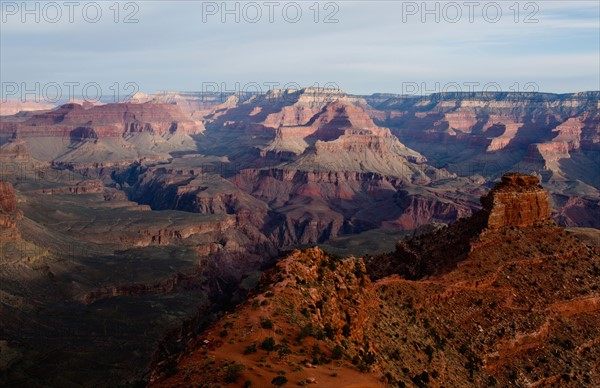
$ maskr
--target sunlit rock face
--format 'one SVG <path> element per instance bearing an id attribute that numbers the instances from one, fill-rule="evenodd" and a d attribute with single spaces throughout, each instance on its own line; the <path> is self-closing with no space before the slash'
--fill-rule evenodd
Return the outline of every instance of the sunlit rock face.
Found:
<path id="1" fill-rule="evenodd" d="M 525 227 L 532 226 L 538 221 L 542 221 L 551 217 L 551 209 L 549 204 L 547 192 L 540 185 L 539 177 L 514 173 L 508 173 L 503 176 L 501 182 L 497 183 L 489 193 L 481 198 L 484 212 L 487 216 L 487 227 L 491 229 L 514 226 L 519 227 Z"/>

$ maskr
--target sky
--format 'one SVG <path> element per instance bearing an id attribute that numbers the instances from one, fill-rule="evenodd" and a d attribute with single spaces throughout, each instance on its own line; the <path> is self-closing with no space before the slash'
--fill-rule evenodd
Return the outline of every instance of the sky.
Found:
<path id="1" fill-rule="evenodd" d="M 158 90 L 197 91 L 265 91 L 271 88 L 316 86 L 337 87 L 354 94 L 388 93 L 423 94 L 442 91 L 469 90 L 535 91 L 559 93 L 600 90 L 600 2 L 596 1 L 440 1 L 226 1 L 128 1 L 26 2 L 0 0 L 0 77 L 3 99 L 37 93 L 47 100 L 68 94 L 95 96 L 125 95 L 138 91 L 149 93 Z"/>

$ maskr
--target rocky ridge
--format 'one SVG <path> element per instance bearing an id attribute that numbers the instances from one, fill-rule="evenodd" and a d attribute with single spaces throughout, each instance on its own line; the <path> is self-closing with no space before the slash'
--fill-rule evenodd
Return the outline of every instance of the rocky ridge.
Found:
<path id="1" fill-rule="evenodd" d="M 485 198 L 493 198 L 492 207 L 448 227 L 436 227 L 400 243 L 397 252 L 363 259 L 333 257 L 316 248 L 292 252 L 263 277 L 262 286 L 255 295 L 196 337 L 190 339 L 186 350 L 177 357 L 159 365 L 153 370 L 153 386 L 168 386 L 201 381 L 210 387 L 226 383 L 267 385 L 279 381 L 303 385 L 314 383 L 358 387 L 393 386 L 521 386 L 530 385 L 593 386 L 599 383 L 600 350 L 597 346 L 600 334 L 594 323 L 600 315 L 599 277 L 600 271 L 600 252 L 576 239 L 548 219 L 547 207 L 541 206 L 532 214 L 530 205 L 519 207 L 524 213 L 522 217 L 495 217 L 489 224 L 488 209 L 493 213 L 504 206 L 532 200 L 531 193 L 540 193 L 536 177 L 509 173 Z M 417 269 L 411 281 L 406 278 L 410 267 Z M 387 265 L 396 258 L 402 264 L 399 268 Z"/>

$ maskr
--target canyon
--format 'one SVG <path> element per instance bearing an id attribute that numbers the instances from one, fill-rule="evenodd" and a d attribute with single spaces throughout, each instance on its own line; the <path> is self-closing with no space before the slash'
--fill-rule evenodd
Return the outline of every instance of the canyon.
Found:
<path id="1" fill-rule="evenodd" d="M 326 321 L 324 312 L 314 325 L 343 326 L 344 316 L 362 316 L 349 322 L 352 339 L 358 340 L 374 329 L 368 317 L 372 301 L 387 297 L 378 291 L 393 276 L 403 277 L 389 289 L 408 292 L 413 299 L 466 279 L 442 280 L 415 285 L 406 282 L 432 277 L 451 278 L 490 243 L 506 254 L 513 243 L 525 250 L 524 240 L 536 247 L 529 255 L 551 255 L 542 242 L 559 251 L 560 241 L 574 246 L 582 260 L 597 260 L 573 236 L 579 236 L 593 246 L 598 239 L 595 228 L 600 228 L 600 118 L 597 91 L 561 95 L 538 93 L 443 93 L 427 96 L 351 95 L 339 90 L 309 88 L 294 90 L 273 90 L 263 94 L 211 94 L 188 92 L 139 93 L 126 103 L 97 105 L 73 102 L 56 107 L 7 104 L 0 113 L 0 354 L 0 381 L 29 385 L 136 384 L 163 380 L 162 370 L 206 333 L 204 329 L 223 316 L 223 310 L 255 297 L 256 288 L 273 283 L 274 272 L 301 273 L 298 285 L 314 282 L 320 268 L 334 261 L 340 277 L 336 282 L 335 321 Z M 546 305 L 564 311 L 594 304 L 586 299 L 570 301 L 566 296 Z M 500 360 L 494 365 L 501 370 L 511 342 L 498 342 Z M 504 271 L 512 265 L 499 258 L 484 271 Z M 363 256 L 363 262 L 335 261 L 335 254 Z M 357 292 L 366 310 L 353 310 L 351 294 Z M 349 374 L 347 381 L 376 381 L 358 372 Z M 374 349 L 368 347 L 351 350 L 361 359 Z M 297 251 L 317 244 L 327 250 Z M 396 370 L 391 378 L 411 383 Z M 583 269 L 576 265 L 572 276 L 585 276 Z M 560 263 L 573 264 L 565 254 L 557 258 Z M 319 381 L 337 383 L 333 377 L 319 376 Z M 311 257 L 301 268 L 292 263 Z M 399 314 L 395 306 L 387 314 Z M 550 230 L 559 235 L 550 240 Z"/>

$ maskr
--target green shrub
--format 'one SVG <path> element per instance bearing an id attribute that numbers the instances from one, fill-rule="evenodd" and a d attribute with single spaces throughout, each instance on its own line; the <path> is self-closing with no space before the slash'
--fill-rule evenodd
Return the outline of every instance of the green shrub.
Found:
<path id="1" fill-rule="evenodd" d="M 333 348 L 332 355 L 332 359 L 337 360 L 341 359 L 343 356 L 343 349 L 341 346 L 337 345 Z"/>
<path id="2" fill-rule="evenodd" d="M 330 323 L 326 323 L 324 327 L 324 330 L 326 337 L 332 340 L 334 339 L 336 332 L 336 330 L 332 327 Z"/>
<path id="3" fill-rule="evenodd" d="M 288 346 L 284 344 L 282 345 L 278 345 L 277 348 L 278 353 L 280 357 L 283 357 L 292 353 L 292 352 Z"/>
<path id="4" fill-rule="evenodd" d="M 314 328 L 313 327 L 312 323 L 308 323 L 307 325 L 303 326 L 298 334 L 297 333 L 296 339 L 299 341 L 309 336 L 313 335 Z"/>
<path id="5" fill-rule="evenodd" d="M 325 332 L 322 330 L 318 329 L 314 334 L 314 337 L 318 340 L 323 341 L 321 340 L 325 340 L 326 336 Z"/>
<path id="6" fill-rule="evenodd" d="M 245 368 L 243 365 L 235 363 L 227 367 L 225 375 L 225 382 L 228 383 L 236 383 L 240 377 L 242 372 Z"/>
<path id="7" fill-rule="evenodd" d="M 351 329 L 349 325 L 347 324 L 345 324 L 342 329 L 342 333 L 344 337 L 349 337 L 351 333 Z"/>
<path id="8" fill-rule="evenodd" d="M 288 380 L 285 376 L 281 376 L 281 375 L 272 379 L 271 383 L 276 386 L 281 386 L 285 385 L 288 381 Z"/>
<path id="9" fill-rule="evenodd" d="M 261 343 L 260 348 L 261 348 L 268 351 L 272 351 L 275 349 L 276 343 L 274 338 L 272 337 L 268 337 Z"/>

